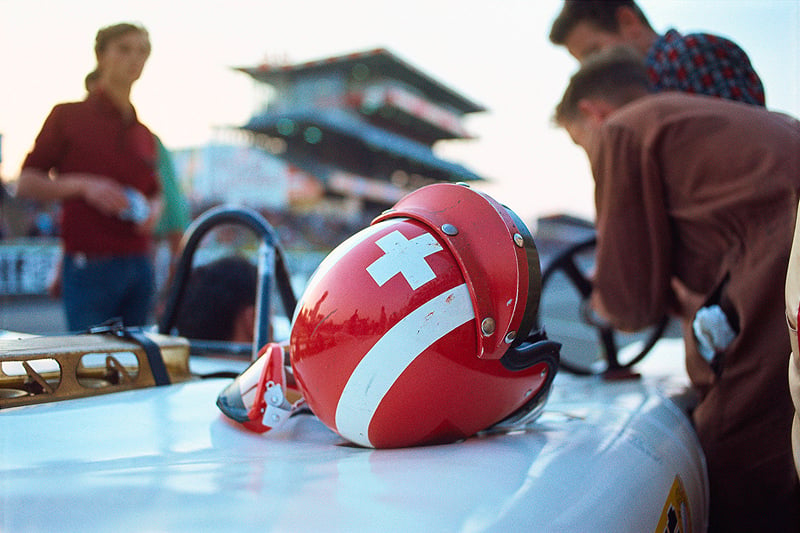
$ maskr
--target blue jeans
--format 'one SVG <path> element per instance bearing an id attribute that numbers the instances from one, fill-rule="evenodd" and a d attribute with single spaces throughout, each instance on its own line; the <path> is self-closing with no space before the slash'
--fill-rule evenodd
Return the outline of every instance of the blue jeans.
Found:
<path id="1" fill-rule="evenodd" d="M 146 325 L 153 301 L 155 290 L 154 269 L 150 257 L 143 255 L 93 258 L 80 254 L 65 254 L 63 266 L 63 298 L 68 328 L 74 332 L 81 331 L 110 319 L 121 317 L 125 326 L 139 326 Z"/>

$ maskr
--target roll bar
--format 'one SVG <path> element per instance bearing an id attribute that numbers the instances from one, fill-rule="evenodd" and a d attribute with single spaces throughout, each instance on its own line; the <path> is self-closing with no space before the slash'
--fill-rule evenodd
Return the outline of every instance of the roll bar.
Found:
<path id="1" fill-rule="evenodd" d="M 256 303 L 256 315 L 251 358 L 255 360 L 261 347 L 269 342 L 269 326 L 271 322 L 271 299 L 273 280 L 279 292 L 285 312 L 291 317 L 297 304 L 281 246 L 277 234 L 270 224 L 256 211 L 244 207 L 223 205 L 208 210 L 195 220 L 185 231 L 180 244 L 180 255 L 171 289 L 168 294 L 165 309 L 158 326 L 158 333 L 169 334 L 174 326 L 180 302 L 183 298 L 191 271 L 194 255 L 202 239 L 211 229 L 224 224 L 240 225 L 251 230 L 261 239 L 258 251 L 258 277 Z"/>

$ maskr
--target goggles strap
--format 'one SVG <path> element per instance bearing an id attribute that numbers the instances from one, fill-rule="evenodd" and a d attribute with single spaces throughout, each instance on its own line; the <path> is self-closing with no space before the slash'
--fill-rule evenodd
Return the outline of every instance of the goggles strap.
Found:
<path id="1" fill-rule="evenodd" d="M 302 397 L 293 404 L 286 398 L 288 390 L 297 390 L 287 385 L 286 373 L 284 363 L 286 354 L 283 346 L 277 343 L 269 343 L 261 350 L 259 359 L 264 359 L 256 391 L 256 401 L 249 413 L 251 424 L 260 426 L 259 432 L 265 432 L 280 426 L 304 404 Z"/>
<path id="2" fill-rule="evenodd" d="M 263 433 L 279 426 L 304 405 L 304 400 L 297 389 L 287 384 L 286 371 L 284 364 L 285 356 L 284 346 L 276 343 L 269 343 L 262 348 L 256 361 L 234 380 L 221 394 L 226 399 L 221 404 L 218 399 L 218 404 L 225 414 L 251 431 Z M 287 394 L 300 399 L 292 403 L 287 399 Z M 229 406 L 242 406 L 234 409 Z"/>

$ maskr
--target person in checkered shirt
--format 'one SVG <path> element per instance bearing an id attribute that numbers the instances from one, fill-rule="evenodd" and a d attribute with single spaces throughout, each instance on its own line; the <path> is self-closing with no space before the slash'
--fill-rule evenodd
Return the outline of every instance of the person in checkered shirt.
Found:
<path id="1" fill-rule="evenodd" d="M 723 37 L 704 33 L 683 35 L 672 28 L 662 36 L 655 32 L 642 11 L 633 0 L 565 0 L 563 8 L 551 26 L 550 39 L 554 44 L 565 46 L 571 55 L 582 62 L 593 53 L 615 46 L 627 45 L 641 52 L 646 58 L 651 92 L 672 90 L 715 96 L 765 107 L 764 88 L 747 55 L 737 44 Z"/>

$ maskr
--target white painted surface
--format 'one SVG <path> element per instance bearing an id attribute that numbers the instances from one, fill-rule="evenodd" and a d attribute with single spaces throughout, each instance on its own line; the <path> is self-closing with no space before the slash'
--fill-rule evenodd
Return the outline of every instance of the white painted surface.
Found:
<path id="1" fill-rule="evenodd" d="M 654 531 L 676 475 L 680 476 L 689 500 L 693 532 L 704 531 L 707 488 L 703 459 L 687 417 L 659 391 L 680 389 L 684 380 L 679 373 L 637 381 L 605 383 L 598 378 L 579 378 L 560 373 L 543 416 L 526 430 L 472 438 L 456 444 L 395 450 L 371 450 L 349 445 L 310 415 L 295 416 L 282 427 L 260 436 L 226 423 L 214 403 L 228 380 L 216 379 L 0 411 L 0 528 L 4 531 L 536 531 Z M 211 372 L 209 362 L 193 361 L 194 372 Z M 653 369 L 677 368 L 673 360 L 664 367 L 651 362 Z M 244 368 L 225 361 L 222 365 L 238 372 Z M 653 357 L 675 356 L 670 349 Z"/>

